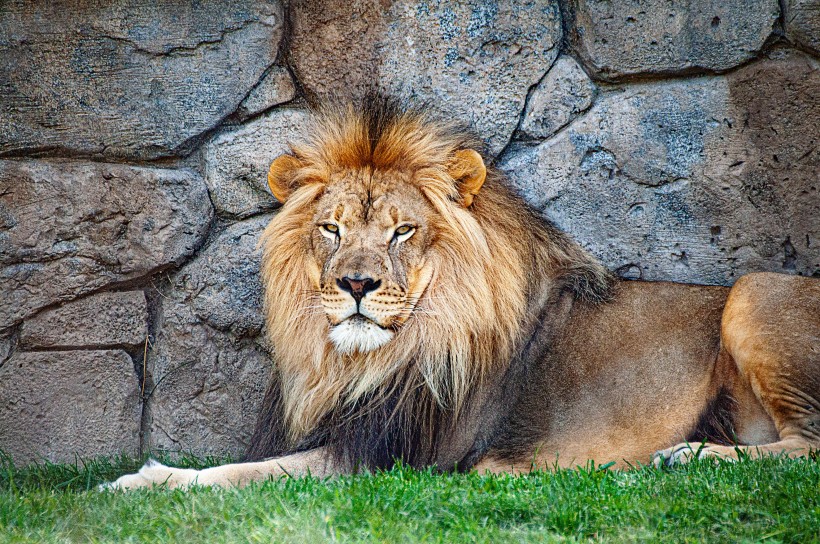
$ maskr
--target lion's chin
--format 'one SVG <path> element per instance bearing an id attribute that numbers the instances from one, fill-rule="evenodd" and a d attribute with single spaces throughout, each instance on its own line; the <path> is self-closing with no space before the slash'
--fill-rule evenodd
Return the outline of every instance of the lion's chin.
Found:
<path id="1" fill-rule="evenodd" d="M 394 337 L 394 332 L 380 327 L 371 321 L 356 317 L 352 317 L 331 328 L 329 336 L 335 347 L 340 353 L 369 352 L 389 342 Z"/>

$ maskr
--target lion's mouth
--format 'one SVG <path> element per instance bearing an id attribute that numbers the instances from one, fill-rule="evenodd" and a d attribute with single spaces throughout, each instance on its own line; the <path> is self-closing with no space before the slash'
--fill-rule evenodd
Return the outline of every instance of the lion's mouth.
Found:
<path id="1" fill-rule="evenodd" d="M 359 312 L 359 313 L 354 314 L 347 319 L 347 321 L 351 321 L 351 320 L 355 323 L 364 325 L 368 324 L 372 324 L 382 329 L 389 330 L 389 327 L 383 325 L 379 323 L 374 319 L 368 316 L 363 313 Z"/>
<path id="2" fill-rule="evenodd" d="M 356 313 L 331 328 L 329 336 L 337 350 L 342 353 L 367 352 L 382 346 L 391 340 L 395 333 L 391 330 L 383 327 L 360 313 Z"/>

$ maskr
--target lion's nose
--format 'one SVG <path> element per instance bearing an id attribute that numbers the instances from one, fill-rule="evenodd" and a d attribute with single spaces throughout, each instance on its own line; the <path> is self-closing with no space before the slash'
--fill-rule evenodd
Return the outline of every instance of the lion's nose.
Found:
<path id="1" fill-rule="evenodd" d="M 365 278 L 355 279 L 348 277 L 344 277 L 336 280 L 337 284 L 339 288 L 351 294 L 357 303 L 358 304 L 364 296 L 368 293 L 377 289 L 381 284 L 381 280 L 374 280 L 371 278 Z"/>

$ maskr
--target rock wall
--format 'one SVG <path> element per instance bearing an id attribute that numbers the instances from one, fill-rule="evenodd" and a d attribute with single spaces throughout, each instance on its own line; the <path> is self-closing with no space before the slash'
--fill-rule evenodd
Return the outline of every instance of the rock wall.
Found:
<path id="1" fill-rule="evenodd" d="M 162 449 L 221 455 L 240 455 L 249 437 L 271 364 L 262 333 L 256 240 L 278 206 L 266 188 L 266 167 L 304 127 L 306 98 L 354 94 L 373 87 L 410 96 L 471 125 L 485 141 L 487 157 L 508 173 L 515 187 L 534 206 L 625 278 L 729 285 L 744 272 L 763 270 L 820 276 L 820 8 L 819 0 L 635 0 L 408 1 L 380 3 L 307 0 L 290 3 L 211 0 L 157 4 L 143 0 L 12 1 L 0 5 L 0 444 L 18 462 Z"/>

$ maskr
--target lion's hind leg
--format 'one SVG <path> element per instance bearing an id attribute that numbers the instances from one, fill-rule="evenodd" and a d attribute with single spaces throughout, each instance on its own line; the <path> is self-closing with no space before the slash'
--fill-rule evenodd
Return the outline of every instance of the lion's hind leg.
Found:
<path id="1" fill-rule="evenodd" d="M 723 378 L 737 402 L 733 414 L 737 445 L 730 446 L 707 443 L 680 444 L 656 454 L 655 461 L 663 460 L 667 463 L 683 462 L 694 457 L 716 457 L 736 460 L 741 457 L 757 458 L 774 455 L 801 457 L 820 449 L 820 281 L 809 278 L 763 273 L 744 276 L 734 286 L 727 301 L 722 320 L 721 341 L 728 363 Z"/>
<path id="2" fill-rule="evenodd" d="M 809 441 L 791 438 L 762 445 L 742 445 L 728 446 L 706 442 L 702 443 L 680 443 L 673 447 L 657 452 L 653 457 L 653 465 L 658 466 L 665 465 L 669 466 L 687 462 L 695 458 L 702 459 L 706 458 L 723 459 L 731 461 L 735 461 L 743 458 L 754 459 L 771 456 L 780 456 L 792 458 L 805 457 L 820 449 Z"/>

